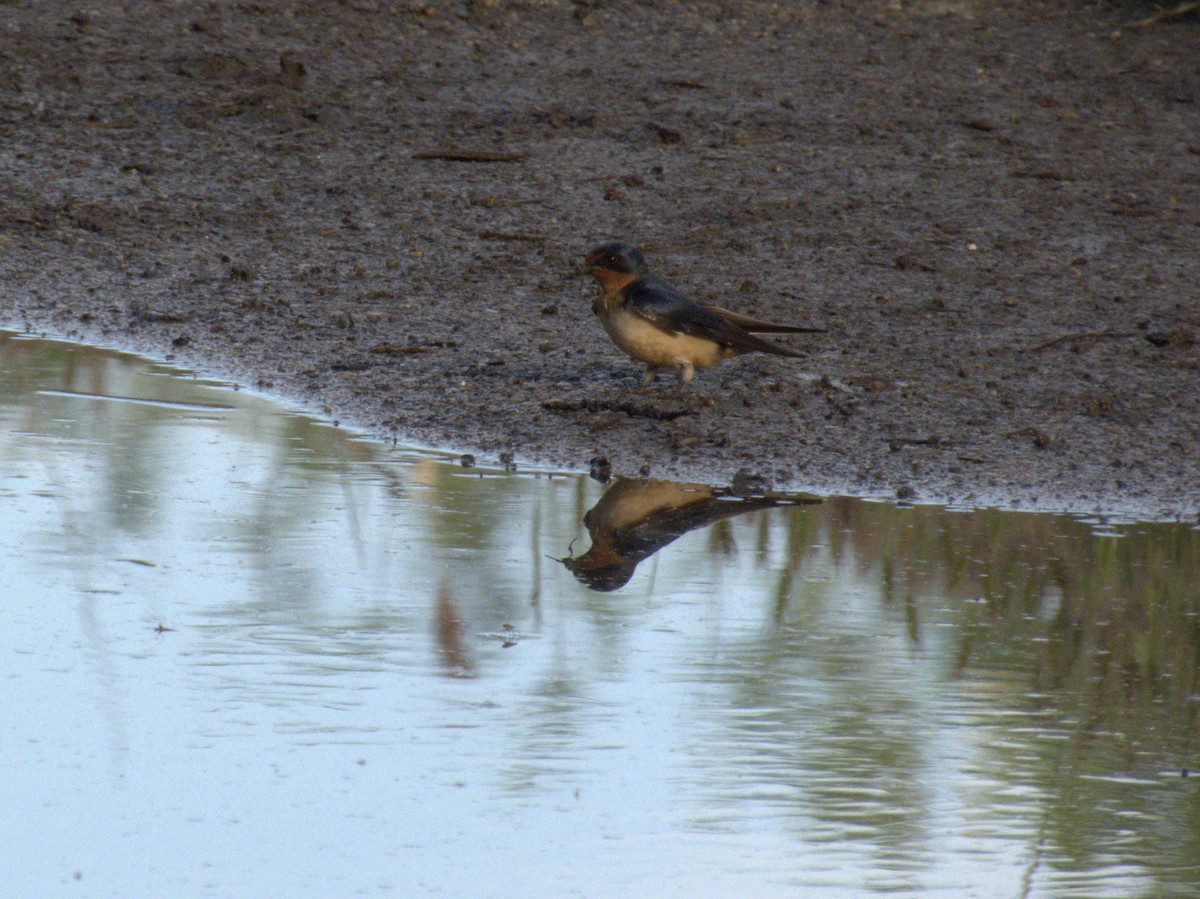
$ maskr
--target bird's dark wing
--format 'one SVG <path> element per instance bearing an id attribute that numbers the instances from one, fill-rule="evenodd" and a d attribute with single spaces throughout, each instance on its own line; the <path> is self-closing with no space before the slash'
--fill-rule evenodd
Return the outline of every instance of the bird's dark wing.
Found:
<path id="1" fill-rule="evenodd" d="M 636 312 L 663 330 L 704 338 L 739 351 L 758 351 L 793 356 L 800 355 L 757 337 L 711 308 L 694 303 L 657 278 L 645 277 L 632 282 L 624 289 L 626 307 Z"/>

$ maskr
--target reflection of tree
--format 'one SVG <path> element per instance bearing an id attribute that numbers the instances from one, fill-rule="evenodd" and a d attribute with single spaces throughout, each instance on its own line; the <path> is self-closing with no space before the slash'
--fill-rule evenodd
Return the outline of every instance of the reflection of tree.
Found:
<path id="1" fill-rule="evenodd" d="M 762 781 L 774 783 L 809 840 L 826 825 L 869 841 L 882 858 L 899 849 L 916 866 L 937 819 L 923 784 L 940 733 L 939 716 L 967 710 L 974 747 L 954 760 L 964 775 L 961 817 L 978 834 L 1005 822 L 999 837 L 1018 837 L 1002 810 L 1020 809 L 1031 858 L 1050 846 L 1054 863 L 1031 873 L 1036 884 L 1069 871 L 1096 872 L 1126 852 L 1160 861 L 1164 872 L 1188 869 L 1200 855 L 1194 796 L 1178 773 L 1194 762 L 1197 739 L 1197 654 L 1200 613 L 1200 530 L 1164 524 L 1117 526 L 1100 533 L 1070 517 L 983 511 L 966 514 L 931 507 L 907 508 L 832 499 L 820 507 L 797 513 L 792 523 L 815 522 L 818 530 L 786 552 L 768 634 L 726 651 L 732 753 Z M 880 651 L 880 616 L 903 626 L 910 648 Z M 830 582 L 792 584 L 788 571 L 828 569 Z M 920 658 L 937 659 L 941 671 L 932 677 Z M 864 589 L 878 596 L 879 606 L 862 605 Z M 1160 822 L 1144 833 L 1130 822 Z"/>
<path id="2" fill-rule="evenodd" d="M 160 468 L 143 444 L 153 438 L 153 423 L 178 414 L 176 410 L 149 402 L 94 402 L 95 397 L 122 396 L 151 399 L 166 399 L 155 395 L 158 390 L 179 391 L 182 379 L 147 377 L 148 367 L 144 361 L 114 353 L 52 341 L 33 341 L 0 336 L 0 349 L 8 363 L 0 373 L 0 394 L 21 411 L 23 430 L 56 440 L 57 452 L 41 455 L 46 464 L 56 465 L 55 459 L 73 455 L 77 461 L 91 465 L 98 456 L 105 462 L 100 470 L 108 485 L 97 498 L 104 501 L 105 526 L 96 531 L 135 529 L 151 522 L 153 515 L 153 491 Z M 69 492 L 75 472 L 71 464 L 53 472 L 64 492 Z M 36 403 L 28 401 L 34 394 L 41 394 Z"/>
<path id="3" fill-rule="evenodd" d="M 1070 517 L 985 510 L 967 514 L 932 508 L 903 509 L 834 500 L 828 504 L 833 521 L 827 531 L 834 555 L 853 560 L 859 570 L 878 565 L 885 603 L 896 607 L 917 600 L 920 613 L 927 617 L 939 606 L 956 617 L 959 637 L 954 659 L 960 673 L 1018 664 L 1030 668 L 1030 690 L 1062 690 L 1089 710 L 1094 728 L 1122 722 L 1143 730 L 1166 708 L 1189 708 L 1197 687 L 1197 616 L 1200 612 L 1200 530 L 1166 524 L 1141 524 L 1113 528 L 1101 535 Z"/>

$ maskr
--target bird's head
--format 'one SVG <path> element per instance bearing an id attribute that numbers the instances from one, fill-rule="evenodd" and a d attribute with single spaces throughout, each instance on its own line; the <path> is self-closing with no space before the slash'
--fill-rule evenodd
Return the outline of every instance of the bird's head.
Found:
<path id="1" fill-rule="evenodd" d="M 584 260 L 584 271 L 594 277 L 607 289 L 621 287 L 647 274 L 646 261 L 639 251 L 630 245 L 618 242 L 612 242 L 600 245 L 591 251 Z"/>

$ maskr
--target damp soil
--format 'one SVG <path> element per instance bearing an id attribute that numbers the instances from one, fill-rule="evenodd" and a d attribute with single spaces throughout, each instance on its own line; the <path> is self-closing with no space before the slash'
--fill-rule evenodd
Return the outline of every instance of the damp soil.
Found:
<path id="1" fill-rule="evenodd" d="M 1200 504 L 1200 19 L 1137 3 L 839 2 L 357 2 L 335 3 L 4 3 L 0 26 L 0 320 L 16 327 L 137 349 L 303 402 L 381 436 L 574 469 L 605 457 L 613 471 L 728 483 L 739 473 L 757 483 L 894 498 L 1195 518 Z M 596 288 L 577 273 L 584 252 L 610 238 L 639 245 L 658 274 L 698 300 L 826 330 L 785 339 L 805 358 L 743 356 L 704 372 L 684 391 L 665 379 L 640 392 L 640 368 L 608 342 L 589 309 Z"/>

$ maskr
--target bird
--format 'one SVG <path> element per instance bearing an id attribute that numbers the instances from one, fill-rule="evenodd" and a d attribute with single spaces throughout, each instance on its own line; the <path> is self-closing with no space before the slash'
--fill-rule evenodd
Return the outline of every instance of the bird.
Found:
<path id="1" fill-rule="evenodd" d="M 742 495 L 736 487 L 718 488 L 696 483 L 681 483 L 645 478 L 615 478 L 597 504 L 584 515 L 583 522 L 593 542 L 585 554 L 558 560 L 582 583 L 595 591 L 608 592 L 625 586 L 640 563 L 688 532 L 752 511 L 783 505 L 817 504 L 821 499 L 798 494 L 764 494 Z"/>
<path id="2" fill-rule="evenodd" d="M 593 276 L 604 290 L 591 307 L 613 342 L 628 355 L 648 366 L 640 386 L 647 387 L 661 369 L 676 371 L 680 387 L 689 383 L 697 372 L 733 356 L 754 351 L 799 358 L 802 354 L 757 336 L 764 333 L 821 333 L 823 329 L 777 324 L 762 321 L 718 307 L 693 302 L 650 273 L 643 255 L 635 247 L 618 241 L 598 245 L 584 259 L 584 272 Z"/>

